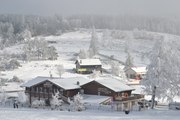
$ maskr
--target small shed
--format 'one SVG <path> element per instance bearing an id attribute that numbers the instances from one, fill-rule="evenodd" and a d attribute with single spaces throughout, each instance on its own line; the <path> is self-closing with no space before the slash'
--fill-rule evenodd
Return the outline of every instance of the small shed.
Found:
<path id="1" fill-rule="evenodd" d="M 100 60 L 101 59 L 78 59 L 78 61 L 77 59 L 75 63 L 76 65 L 76 72 L 79 73 L 92 73 L 94 69 L 95 70 L 103 72 L 102 71 L 102 64 Z"/>

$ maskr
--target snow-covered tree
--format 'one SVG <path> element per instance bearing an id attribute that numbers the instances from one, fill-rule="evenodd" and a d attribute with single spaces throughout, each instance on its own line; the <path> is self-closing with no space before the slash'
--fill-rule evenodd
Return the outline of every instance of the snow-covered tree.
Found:
<path id="1" fill-rule="evenodd" d="M 24 92 L 18 92 L 18 101 L 22 104 L 23 104 L 27 102 L 28 98 Z"/>
<path id="2" fill-rule="evenodd" d="M 48 46 L 46 41 L 42 38 L 38 39 L 40 38 L 35 38 L 34 40 L 30 40 L 25 43 L 24 48 L 24 54 L 26 55 L 26 59 L 28 60 L 32 60 L 36 59 L 34 60 L 39 59 L 37 60 L 43 59 L 47 59 L 48 55 Z"/>
<path id="3" fill-rule="evenodd" d="M 111 73 L 114 75 L 119 76 L 120 72 L 120 67 L 118 62 L 114 62 L 114 60 L 111 64 Z"/>
<path id="4" fill-rule="evenodd" d="M 32 103 L 32 107 L 37 108 L 45 106 L 45 101 L 43 100 L 34 100 Z"/>
<path id="5" fill-rule="evenodd" d="M 47 58 L 50 60 L 56 60 L 58 57 L 58 53 L 56 52 L 56 48 L 54 46 L 50 46 L 49 48 L 48 46 L 47 53 Z"/>
<path id="6" fill-rule="evenodd" d="M 27 29 L 25 29 L 25 30 L 18 34 L 16 36 L 19 41 L 25 41 L 25 42 L 30 40 L 32 36 L 30 31 Z"/>
<path id="7" fill-rule="evenodd" d="M 63 65 L 59 65 L 55 68 L 57 69 L 57 73 L 61 79 L 62 74 L 66 71 L 65 70 Z"/>
<path id="8" fill-rule="evenodd" d="M 62 109 L 61 106 L 62 108 L 63 101 L 60 97 L 60 93 L 58 92 L 56 92 L 53 96 L 52 94 L 52 98 L 50 102 L 52 108 L 55 109 Z"/>
<path id="9" fill-rule="evenodd" d="M 98 38 L 97 34 L 95 30 L 95 28 L 93 28 L 91 38 L 89 49 L 89 53 L 91 56 L 89 57 L 91 57 L 97 54 L 98 52 Z"/>
<path id="10" fill-rule="evenodd" d="M 5 91 L 1 88 L 0 89 L 0 102 L 4 104 L 5 104 L 6 100 L 7 100 L 7 96 Z"/>
<path id="11" fill-rule="evenodd" d="M 114 62 L 114 60 L 111 64 L 111 70 L 112 74 L 116 75 L 117 76 L 121 77 L 122 80 L 127 81 L 127 78 L 124 71 L 120 66 L 121 65 L 117 62 Z"/>
<path id="12" fill-rule="evenodd" d="M 96 78 L 99 77 L 101 73 L 100 72 L 100 71 L 95 70 L 91 71 L 94 72 L 88 77 L 92 78 Z"/>
<path id="13" fill-rule="evenodd" d="M 86 59 L 87 58 L 87 54 L 85 50 L 83 49 L 81 49 L 79 53 L 79 58 L 82 59 Z"/>
<path id="14" fill-rule="evenodd" d="M 83 98 L 78 92 L 78 94 L 74 96 L 74 103 L 73 101 L 74 108 L 76 111 L 80 111 L 85 110 L 84 101 L 83 103 Z"/>
<path id="15" fill-rule="evenodd" d="M 133 58 L 131 56 L 129 52 L 127 52 L 127 58 L 125 62 L 125 69 L 126 69 L 130 68 L 134 66 L 133 63 Z"/>
<path id="16" fill-rule="evenodd" d="M 104 47 L 107 47 L 111 38 L 110 37 L 110 33 L 108 29 L 104 29 L 106 30 L 103 30 L 103 33 L 101 43 Z"/>
<path id="17" fill-rule="evenodd" d="M 170 38 L 165 37 L 165 39 L 157 40 L 157 41 L 150 56 L 150 65 L 149 63 L 147 74 L 145 79 L 143 81 L 142 79 L 142 84 L 146 86 L 146 90 L 148 93 L 152 93 L 152 91 L 154 91 L 153 94 L 152 101 L 155 97 L 160 98 L 171 102 L 176 95 L 180 95 L 180 80 L 179 82 L 180 76 L 180 60 L 179 62 L 180 56 L 179 43 L 179 39 L 175 38 L 172 39 Z"/>

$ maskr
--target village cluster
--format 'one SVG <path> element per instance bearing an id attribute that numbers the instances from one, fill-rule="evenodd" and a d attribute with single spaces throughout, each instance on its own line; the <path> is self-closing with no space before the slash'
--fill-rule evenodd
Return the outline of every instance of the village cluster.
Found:
<path id="1" fill-rule="evenodd" d="M 59 109 L 63 110 L 63 105 L 65 105 L 67 110 L 76 110 L 80 111 L 86 109 L 91 106 L 97 106 L 98 109 L 101 106 L 106 106 L 109 110 L 126 111 L 137 110 L 141 110 L 141 108 L 145 108 L 145 104 L 143 103 L 144 95 L 137 91 L 135 86 L 138 86 L 141 79 L 145 76 L 146 72 L 146 67 L 134 67 L 124 68 L 125 73 L 129 82 L 116 78 L 111 75 L 107 75 L 103 74 L 104 70 L 103 69 L 101 60 L 96 58 L 97 59 L 80 59 L 76 60 L 75 65 L 76 65 L 75 72 L 83 75 L 79 77 L 69 77 L 65 78 L 57 77 L 53 77 L 50 73 L 49 77 L 39 76 L 22 84 L 21 87 L 25 89 L 25 93 L 27 98 L 27 101 L 24 106 L 36 108 L 42 107 L 40 108 L 48 107 L 52 109 Z M 18 102 L 15 97 L 13 103 L 14 108 L 18 108 Z M 98 77 L 96 76 L 97 72 L 99 74 Z M 96 70 L 96 74 L 92 73 Z M 83 76 L 84 74 L 91 76 Z M 24 99 L 23 97 L 20 99 Z"/>

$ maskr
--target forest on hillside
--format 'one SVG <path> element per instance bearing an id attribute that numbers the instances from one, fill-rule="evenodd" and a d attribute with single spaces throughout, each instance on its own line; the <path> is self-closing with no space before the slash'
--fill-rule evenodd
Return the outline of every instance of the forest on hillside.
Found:
<path id="1" fill-rule="evenodd" d="M 136 29 L 149 31 L 156 32 L 167 33 L 171 34 L 180 35 L 180 23 L 179 19 L 171 18 L 154 17 L 138 16 L 121 15 L 117 16 L 94 15 L 80 15 L 68 16 L 64 17 L 60 15 L 49 16 L 45 16 L 23 15 L 17 15 L 7 14 L 5 15 L 0 15 L 0 47 L 1 49 L 5 47 L 13 45 L 20 42 L 23 42 L 25 38 L 30 37 L 28 36 L 49 35 L 59 35 L 65 32 L 72 31 L 73 31 L 79 28 L 92 28 L 93 26 L 97 29 L 111 29 L 116 30 L 114 29 L 123 30 L 132 30 Z"/>

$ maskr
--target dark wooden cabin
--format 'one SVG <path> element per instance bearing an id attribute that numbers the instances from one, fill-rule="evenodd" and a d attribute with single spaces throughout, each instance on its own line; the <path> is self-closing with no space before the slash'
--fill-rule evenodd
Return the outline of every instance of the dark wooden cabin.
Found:
<path id="1" fill-rule="evenodd" d="M 85 84 L 90 81 L 89 80 L 81 77 L 67 78 L 59 78 L 41 77 L 35 77 L 37 78 L 33 79 L 22 85 L 22 87 L 25 87 L 25 93 L 29 96 L 29 100 L 30 104 L 35 100 L 43 100 L 47 101 L 47 106 L 52 96 L 52 95 L 59 91 L 63 100 L 66 101 L 67 101 L 68 96 L 70 98 L 77 94 L 80 91 L 81 87 L 79 86 Z"/>
<path id="2" fill-rule="evenodd" d="M 81 86 L 81 90 L 82 89 L 84 90 L 84 94 L 99 95 L 107 96 L 111 96 L 113 99 L 114 100 L 122 100 L 123 98 L 127 98 L 132 95 L 131 94 L 132 90 L 134 90 L 134 89 L 127 85 L 123 83 L 118 80 L 114 79 L 104 79 L 100 80 L 95 80 Z"/>

